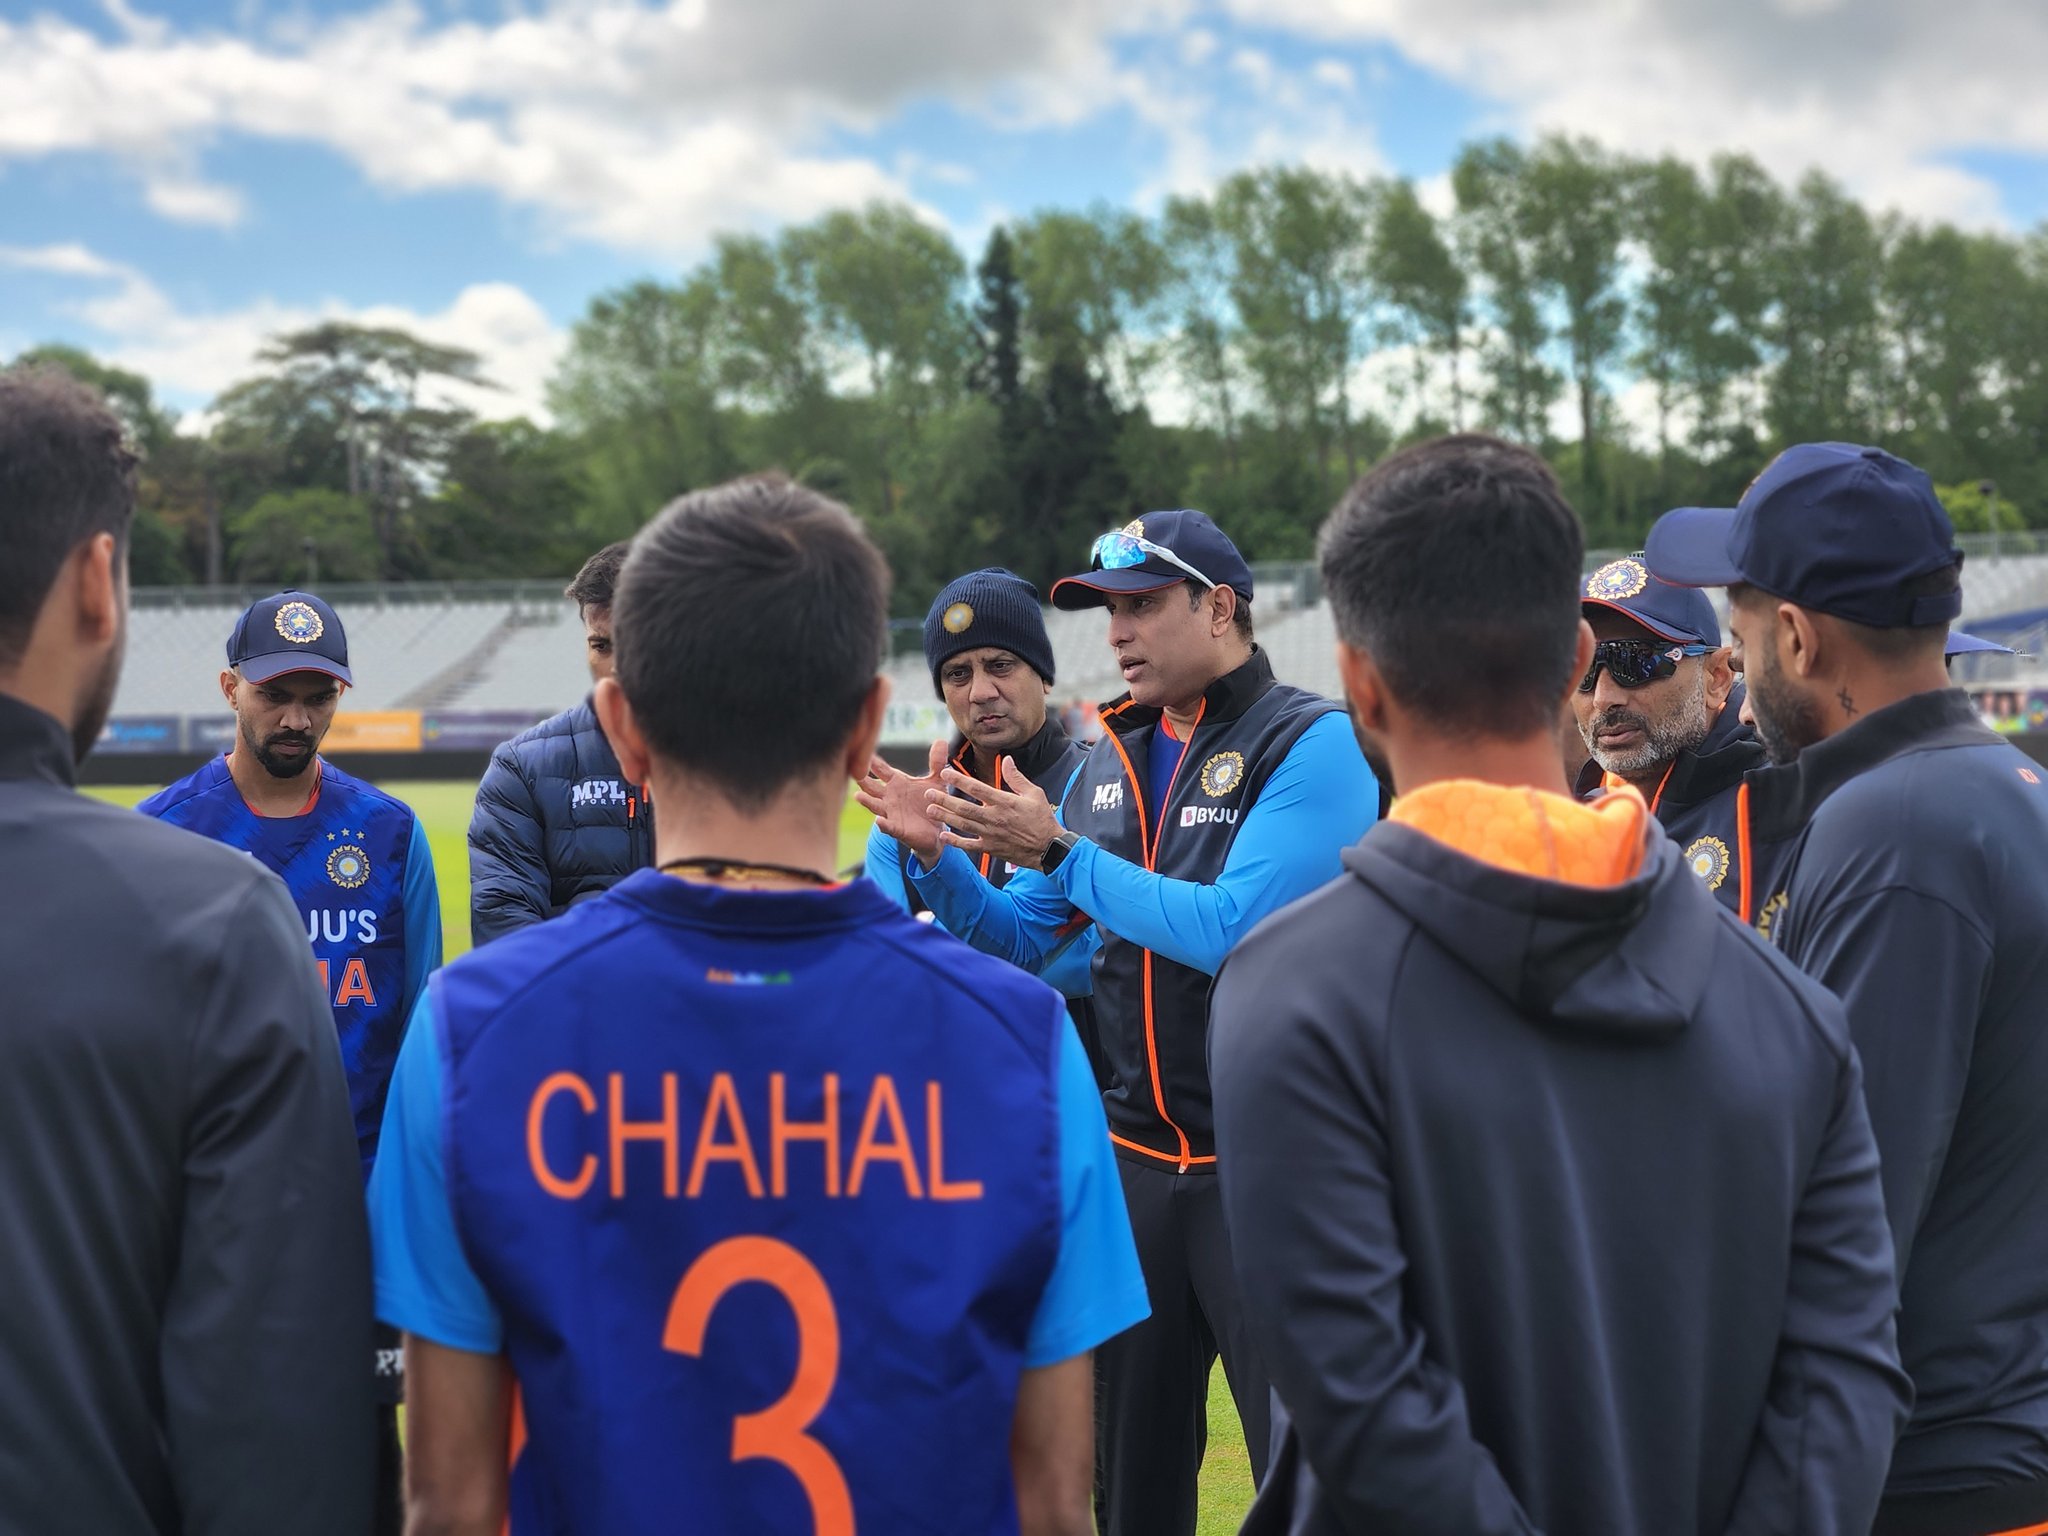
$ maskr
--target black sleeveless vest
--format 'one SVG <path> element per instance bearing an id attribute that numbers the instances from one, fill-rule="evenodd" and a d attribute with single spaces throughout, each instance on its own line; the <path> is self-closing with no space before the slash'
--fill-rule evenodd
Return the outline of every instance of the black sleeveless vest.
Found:
<path id="1" fill-rule="evenodd" d="M 1256 648 L 1248 661 L 1210 686 L 1163 807 L 1145 802 L 1149 751 L 1162 711 L 1136 705 L 1127 696 L 1102 708 L 1106 735 L 1093 746 L 1062 805 L 1063 824 L 1119 857 L 1174 879 L 1209 883 L 1219 875 L 1244 818 L 1275 768 L 1313 721 L 1340 707 L 1322 696 L 1276 682 L 1268 655 Z M 1207 999 L 1213 977 L 1141 948 L 1102 928 L 1103 944 L 1094 962 L 1094 1015 L 1112 1078 L 1103 1101 L 1119 1156 L 1179 1171 L 1213 1173 L 1215 1164 L 1210 1087 L 1206 1059 Z"/>

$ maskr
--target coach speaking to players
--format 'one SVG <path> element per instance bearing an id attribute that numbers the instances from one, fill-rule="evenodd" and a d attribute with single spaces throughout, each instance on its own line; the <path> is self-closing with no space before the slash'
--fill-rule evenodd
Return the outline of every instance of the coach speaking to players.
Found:
<path id="1" fill-rule="evenodd" d="M 1377 788 L 1344 714 L 1327 699 L 1276 682 L 1269 658 L 1252 643 L 1250 570 L 1231 541 L 1200 511 L 1154 513 L 1096 541 L 1088 571 L 1054 585 L 1053 603 L 1071 609 L 1102 606 L 1129 693 L 1103 710 L 1106 734 L 1091 750 L 1056 812 L 1044 789 L 1013 772 L 1002 790 L 949 768 L 942 784 L 895 775 L 862 799 L 915 852 L 912 882 L 949 930 L 1028 969 L 1038 969 L 1077 911 L 1095 920 L 1103 940 L 1093 970 L 1096 1017 L 1113 1076 L 1104 1101 L 1154 1314 L 1100 1351 L 1107 1536 L 1181 1536 L 1193 1530 L 1208 1373 L 1220 1348 L 1256 1471 L 1267 1456 L 1266 1381 L 1248 1347 L 1216 1190 L 1206 1045 L 1209 980 L 1238 938 L 1264 916 L 1336 875 L 1339 852 L 1375 819 Z M 1017 864 L 1023 871 L 998 891 L 963 850 Z M 945 855 L 926 868 L 933 832 L 914 826 L 918 813 L 944 823 Z"/>

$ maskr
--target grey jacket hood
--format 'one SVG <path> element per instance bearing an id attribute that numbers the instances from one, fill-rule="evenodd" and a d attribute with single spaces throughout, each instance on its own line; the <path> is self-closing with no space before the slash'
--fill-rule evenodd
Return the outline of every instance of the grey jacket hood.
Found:
<path id="1" fill-rule="evenodd" d="M 1613 887 L 1589 887 L 1532 877 L 1487 865 L 1422 832 L 1398 823 L 1382 822 L 1343 856 L 1346 869 L 1410 918 L 1423 932 L 1501 994 L 1514 1008 L 1555 1028 L 1661 1041 L 1684 1029 L 1710 984 L 1711 948 L 1699 941 L 1703 910 L 1717 905 L 1668 839 L 1654 836 L 1639 874 Z"/>

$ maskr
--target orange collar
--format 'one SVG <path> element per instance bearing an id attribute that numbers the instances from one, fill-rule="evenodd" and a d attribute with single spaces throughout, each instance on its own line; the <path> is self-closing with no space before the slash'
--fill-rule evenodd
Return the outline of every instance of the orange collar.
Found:
<path id="1" fill-rule="evenodd" d="M 1599 887 L 1620 884 L 1640 872 L 1648 847 L 1649 810 L 1638 792 L 1626 786 L 1590 804 L 1531 788 L 1470 780 L 1448 780 L 1430 784 L 1395 800 L 1388 817 L 1479 861 L 1512 872 L 1577 885 Z"/>

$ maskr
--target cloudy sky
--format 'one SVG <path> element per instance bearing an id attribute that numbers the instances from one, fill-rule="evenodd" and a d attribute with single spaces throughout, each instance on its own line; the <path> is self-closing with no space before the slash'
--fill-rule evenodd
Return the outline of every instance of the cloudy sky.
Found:
<path id="1" fill-rule="evenodd" d="M 1435 178 L 1467 137 L 1567 128 L 1637 152 L 1747 149 L 1786 177 L 1819 164 L 1874 203 L 1975 225 L 2027 229 L 2048 217 L 2048 5 L 2022 0 L 671 0 L 0 0 L 0 358 L 41 340 L 67 340 L 148 374 L 171 403 L 194 409 L 242 374 L 264 334 L 328 314 L 402 325 L 482 351 L 507 411 L 534 410 L 567 328 L 601 288 L 693 262 L 716 230 L 772 227 L 877 195 L 908 200 L 973 248 L 994 221 L 1048 204 L 1137 203 L 1205 186 L 1240 166 L 1278 159 Z"/>

